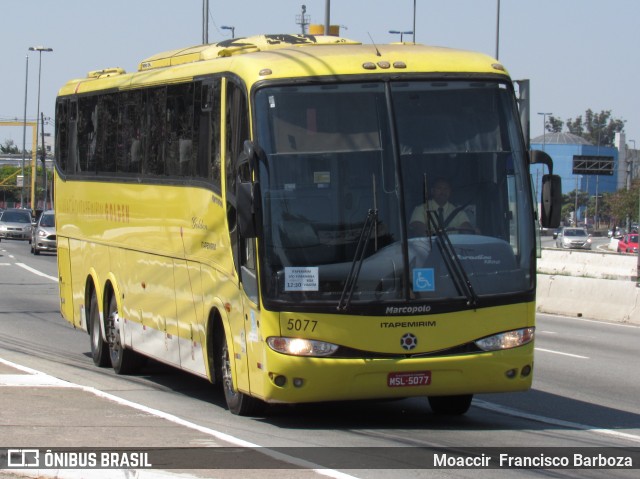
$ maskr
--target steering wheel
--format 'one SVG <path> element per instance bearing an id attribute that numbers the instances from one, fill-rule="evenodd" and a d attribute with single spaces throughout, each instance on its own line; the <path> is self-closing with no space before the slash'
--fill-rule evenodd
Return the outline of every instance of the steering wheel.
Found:
<path id="1" fill-rule="evenodd" d="M 461 234 L 470 234 L 474 235 L 478 233 L 475 229 L 467 227 L 448 227 L 444 229 L 448 232 L 455 232 Z"/>

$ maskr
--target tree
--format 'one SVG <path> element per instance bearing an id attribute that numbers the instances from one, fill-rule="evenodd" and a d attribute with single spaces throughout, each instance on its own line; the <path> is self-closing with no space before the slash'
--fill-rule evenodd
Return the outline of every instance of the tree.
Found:
<path id="1" fill-rule="evenodd" d="M 563 195 L 563 199 L 561 213 L 562 218 L 565 223 L 570 223 L 570 218 L 573 216 L 575 219 L 576 201 L 576 190 Z M 589 202 L 589 196 L 587 192 L 582 191 L 578 191 L 577 196 L 577 205 L 578 209 L 582 208 L 587 206 Z"/>
<path id="2" fill-rule="evenodd" d="M 553 133 L 558 133 L 562 132 L 563 127 L 564 123 L 561 119 L 554 117 L 556 116 L 550 115 L 545 126 L 546 131 Z"/>
<path id="3" fill-rule="evenodd" d="M 15 167 L 6 165 L 0 167 L 0 202 L 7 204 L 19 202 L 20 192 L 16 185 L 16 177 L 19 172 L 19 169 Z"/>
<path id="4" fill-rule="evenodd" d="M 585 139 L 594 145 L 607 146 L 614 146 L 615 133 L 623 132 L 626 120 L 612 118 L 610 110 L 604 110 L 599 113 L 595 113 L 590 109 L 585 112 L 584 119 L 582 115 L 578 116 L 574 119 L 568 119 L 566 125 L 569 132 Z"/>
<path id="5" fill-rule="evenodd" d="M 640 209 L 640 180 L 635 180 L 632 184 L 629 190 L 624 189 L 605 195 L 603 199 L 605 206 L 611 213 L 610 221 L 617 225 L 624 225 L 628 217 L 632 221 L 639 219 Z"/>
<path id="6" fill-rule="evenodd" d="M 12 139 L 6 139 L 3 145 L 0 145 L 0 152 L 4 154 L 16 154 L 20 153 L 20 151 Z"/>

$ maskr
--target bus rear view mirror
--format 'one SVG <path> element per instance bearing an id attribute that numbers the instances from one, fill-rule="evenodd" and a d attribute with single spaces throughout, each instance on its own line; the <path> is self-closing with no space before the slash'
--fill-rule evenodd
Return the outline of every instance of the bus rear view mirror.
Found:
<path id="1" fill-rule="evenodd" d="M 548 174 L 550 175 L 544 175 L 542 179 L 541 206 L 540 221 L 543 228 L 556 228 L 560 225 L 562 201 L 561 177 L 557 175 Z"/>
<path id="2" fill-rule="evenodd" d="M 549 174 L 543 176 L 542 180 L 541 203 L 540 222 L 542 227 L 547 228 L 557 228 L 560 222 L 561 216 L 562 201 L 561 180 L 560 176 L 553 174 L 553 160 L 546 152 L 538 150 L 530 150 L 530 164 L 543 164 L 547 166 Z"/>

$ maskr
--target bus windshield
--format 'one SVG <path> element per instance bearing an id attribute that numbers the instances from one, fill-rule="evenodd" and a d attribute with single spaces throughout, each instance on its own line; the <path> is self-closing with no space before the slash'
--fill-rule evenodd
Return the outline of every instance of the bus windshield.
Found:
<path id="1" fill-rule="evenodd" d="M 509 84 L 491 81 L 402 81 L 264 87 L 255 93 L 257 142 L 264 152 L 259 169 L 262 205 L 261 270 L 263 300 L 269 305 L 294 306 L 304 300 L 306 305 L 355 310 L 363 305 L 416 302 L 436 307 L 459 301 L 475 305 L 501 294 L 506 298 L 534 288 L 534 225 L 528 169 L 513 92 Z"/>

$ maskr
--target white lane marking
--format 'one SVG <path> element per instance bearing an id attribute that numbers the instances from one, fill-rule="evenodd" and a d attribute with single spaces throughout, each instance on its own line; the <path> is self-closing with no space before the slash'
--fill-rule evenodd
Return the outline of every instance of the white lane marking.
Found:
<path id="1" fill-rule="evenodd" d="M 56 277 L 51 276 L 37 270 L 23 263 L 14 263 L 18 266 L 22 268 L 39 276 L 44 277 L 51 280 L 55 282 L 58 282 L 58 278 Z"/>
<path id="2" fill-rule="evenodd" d="M 4 374 L 0 376 L 0 386 L 34 387 L 74 387 L 67 382 L 51 376 L 39 374 Z"/>
<path id="3" fill-rule="evenodd" d="M 535 348 L 536 351 L 539 351 L 551 353 L 561 355 L 577 358 L 584 359 L 589 359 L 589 357 L 573 354 L 567 353 L 551 350 L 540 348 Z"/>
<path id="4" fill-rule="evenodd" d="M 4 364 L 29 374 L 36 375 L 42 378 L 49 376 L 51 382 L 59 381 L 59 386 L 76 388 L 94 395 L 146 413 L 167 420 L 171 422 L 200 432 L 231 444 L 242 447 L 258 448 L 260 452 L 268 456 L 312 471 L 318 474 L 337 479 L 357 479 L 356 477 L 331 469 L 326 469 L 317 464 L 291 456 L 271 450 L 266 447 L 255 444 L 216 430 L 201 426 L 168 413 L 139 404 L 119 397 L 92 387 L 77 384 L 55 378 L 37 370 L 14 363 L 0 357 L 0 363 Z"/>
<path id="5" fill-rule="evenodd" d="M 499 413 L 543 423 L 570 429 L 575 429 L 587 431 L 597 434 L 605 435 L 640 443 L 640 435 L 625 433 L 619 431 L 592 426 L 574 422 L 561 420 L 533 414 L 480 400 L 474 398 L 473 405 L 484 409 Z"/>
<path id="6" fill-rule="evenodd" d="M 597 323 L 601 325 L 613 326 L 638 329 L 640 326 L 639 324 L 633 324 L 618 322 L 591 319 L 585 318 L 581 318 L 569 316 L 557 315 L 546 314 L 541 313 L 540 316 L 546 316 L 550 317 L 552 316 L 557 317 L 563 319 L 585 322 Z"/>

